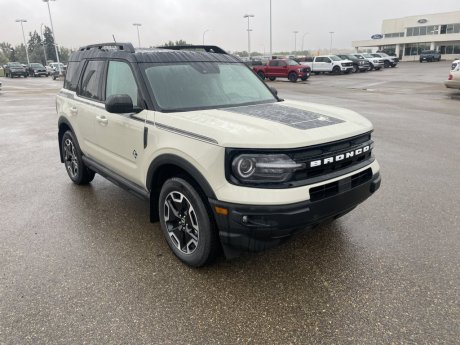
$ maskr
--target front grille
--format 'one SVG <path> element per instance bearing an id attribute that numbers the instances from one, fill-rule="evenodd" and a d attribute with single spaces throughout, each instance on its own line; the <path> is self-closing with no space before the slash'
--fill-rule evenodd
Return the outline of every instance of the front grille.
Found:
<path id="1" fill-rule="evenodd" d="M 326 184 L 316 187 L 310 189 L 310 201 L 314 202 L 320 200 L 337 195 L 338 193 L 346 191 L 354 188 L 371 180 L 372 176 L 372 169 L 368 167 L 368 169 L 341 180 Z"/>
<path id="2" fill-rule="evenodd" d="M 373 142 L 371 139 L 371 133 L 362 135 L 347 139 L 315 146 L 311 147 L 302 148 L 288 154 L 296 163 L 301 163 L 305 164 L 306 168 L 296 171 L 293 176 L 292 180 L 312 183 L 311 178 L 320 181 L 322 176 L 340 172 L 346 169 L 351 169 L 355 166 L 360 167 L 362 163 L 369 160 L 372 156 Z"/>
<path id="3" fill-rule="evenodd" d="M 302 72 L 306 73 L 310 72 L 310 69 L 308 68 L 302 68 Z"/>
<path id="4" fill-rule="evenodd" d="M 352 63 L 343 63 L 342 66 L 347 67 L 353 66 L 352 65 Z"/>

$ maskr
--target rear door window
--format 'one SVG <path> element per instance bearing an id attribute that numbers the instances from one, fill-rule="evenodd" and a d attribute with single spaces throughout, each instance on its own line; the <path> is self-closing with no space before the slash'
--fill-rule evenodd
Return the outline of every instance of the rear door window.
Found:
<path id="1" fill-rule="evenodd" d="M 97 60 L 92 60 L 87 63 L 83 76 L 81 80 L 81 84 L 79 90 L 78 95 L 87 98 L 98 101 L 102 101 L 101 88 L 101 84 L 102 78 L 104 71 L 105 62 Z"/>

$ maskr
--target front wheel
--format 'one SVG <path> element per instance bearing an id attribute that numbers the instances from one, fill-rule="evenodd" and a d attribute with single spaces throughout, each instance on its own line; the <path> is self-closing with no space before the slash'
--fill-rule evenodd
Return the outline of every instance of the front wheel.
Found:
<path id="1" fill-rule="evenodd" d="M 306 81 L 309 77 L 307 75 L 306 77 L 302 77 L 301 79 L 302 81 Z"/>
<path id="2" fill-rule="evenodd" d="M 334 66 L 332 70 L 332 73 L 335 74 L 340 74 L 341 72 L 341 70 L 339 66 Z"/>
<path id="3" fill-rule="evenodd" d="M 353 65 L 353 73 L 355 73 L 359 72 L 359 68 L 358 65 Z"/>
<path id="4" fill-rule="evenodd" d="M 297 82 L 298 78 L 297 74 L 293 72 L 289 73 L 288 77 L 289 81 L 293 82 L 293 83 Z"/>
<path id="5" fill-rule="evenodd" d="M 94 171 L 87 168 L 82 159 L 82 154 L 79 147 L 76 139 L 71 131 L 66 131 L 63 136 L 61 143 L 63 159 L 65 166 L 67 172 L 70 178 L 75 184 L 80 185 L 88 184 L 90 182 L 94 179 L 95 175 Z"/>
<path id="6" fill-rule="evenodd" d="M 384 63 L 384 68 L 389 68 L 390 66 L 390 65 L 389 61 L 385 60 Z"/>
<path id="7" fill-rule="evenodd" d="M 161 229 L 169 246 L 175 255 L 186 264 L 195 267 L 199 267 L 204 265 L 214 259 L 219 248 L 217 234 L 212 221 L 212 217 L 202 199 L 196 189 L 186 180 L 178 177 L 174 177 L 167 180 L 162 186 L 159 198 L 159 209 Z"/>

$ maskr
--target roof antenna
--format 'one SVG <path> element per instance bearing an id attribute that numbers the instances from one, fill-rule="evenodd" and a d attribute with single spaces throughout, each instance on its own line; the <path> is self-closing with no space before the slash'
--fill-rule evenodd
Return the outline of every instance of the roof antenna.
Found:
<path id="1" fill-rule="evenodd" d="M 115 44 L 117 44 L 114 34 L 112 34 L 113 38 Z"/>

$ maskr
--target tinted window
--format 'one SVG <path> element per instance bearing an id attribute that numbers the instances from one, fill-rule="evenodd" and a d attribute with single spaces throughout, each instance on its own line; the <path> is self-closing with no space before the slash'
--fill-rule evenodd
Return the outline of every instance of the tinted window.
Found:
<path id="1" fill-rule="evenodd" d="M 76 72 L 77 72 L 78 62 L 69 62 L 67 68 L 66 76 L 64 82 L 64 88 L 65 88 L 72 91 L 76 91 L 78 80 L 78 76 Z"/>
<path id="2" fill-rule="evenodd" d="M 278 66 L 282 67 L 287 66 L 287 65 L 286 61 L 281 61 L 281 59 L 278 63 Z"/>
<path id="3" fill-rule="evenodd" d="M 107 75 L 106 94 L 106 98 L 112 95 L 119 94 L 126 94 L 130 96 L 132 100 L 134 105 L 138 105 L 138 88 L 134 76 L 130 67 L 127 63 L 118 61 L 110 61 L 109 64 Z"/>
<path id="4" fill-rule="evenodd" d="M 269 62 L 269 66 L 278 66 L 278 60 L 272 60 Z"/>
<path id="5" fill-rule="evenodd" d="M 103 72 L 104 62 L 102 61 L 88 61 L 85 71 L 82 78 L 80 90 L 80 94 L 81 96 L 96 100 L 101 100 L 100 89 L 100 85 L 102 77 Z"/>

